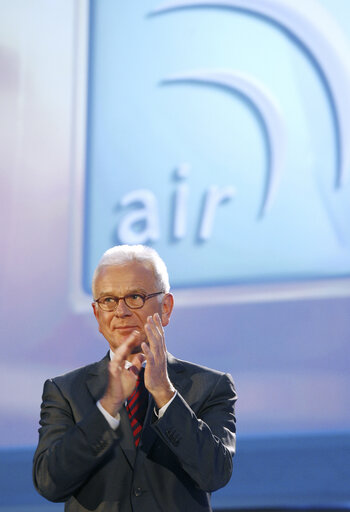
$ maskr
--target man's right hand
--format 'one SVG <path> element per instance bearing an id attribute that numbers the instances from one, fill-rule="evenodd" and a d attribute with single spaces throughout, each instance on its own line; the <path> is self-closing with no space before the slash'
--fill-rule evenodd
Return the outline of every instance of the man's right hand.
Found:
<path id="1" fill-rule="evenodd" d="M 100 401 L 103 408 L 111 415 L 115 417 L 123 405 L 125 401 L 135 388 L 138 374 L 146 357 L 141 353 L 136 354 L 132 360 L 132 367 L 128 369 L 125 368 L 125 363 L 135 347 L 140 343 L 140 332 L 134 331 L 129 337 L 114 353 L 114 359 L 110 361 L 108 369 L 109 373 L 108 383 L 106 391 Z"/>

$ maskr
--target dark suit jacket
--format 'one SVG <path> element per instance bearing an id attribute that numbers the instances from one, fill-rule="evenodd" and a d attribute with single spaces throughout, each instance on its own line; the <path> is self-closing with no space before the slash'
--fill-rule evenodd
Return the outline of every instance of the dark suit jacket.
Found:
<path id="1" fill-rule="evenodd" d="M 108 374 L 107 367 L 109 359 L 108 355 L 101 361 L 47 381 L 44 386 L 39 435 L 39 442 L 34 458 L 33 473 L 34 483 L 40 494 L 52 501 L 66 501 L 65 510 L 71 512 L 93 511 L 104 512 L 199 512 L 210 511 L 210 493 L 225 485 L 230 479 L 232 471 L 232 459 L 235 449 L 235 428 L 234 405 L 236 396 L 232 379 L 229 375 L 176 359 L 168 353 L 168 368 L 169 378 L 178 392 L 162 418 L 158 419 L 153 412 L 154 402 L 151 396 L 149 402 L 140 444 L 136 451 L 126 409 L 121 409 L 121 423 L 114 432 L 96 405 L 96 401 L 101 398 L 106 387 Z"/>

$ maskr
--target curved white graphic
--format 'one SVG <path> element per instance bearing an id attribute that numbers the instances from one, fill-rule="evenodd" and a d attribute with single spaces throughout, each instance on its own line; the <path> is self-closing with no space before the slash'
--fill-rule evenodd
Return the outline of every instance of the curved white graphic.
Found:
<path id="1" fill-rule="evenodd" d="M 260 211 L 261 217 L 269 209 L 275 193 L 285 158 L 285 133 L 284 124 L 278 106 L 268 92 L 262 85 L 252 78 L 241 73 L 224 71 L 203 70 L 201 71 L 193 71 L 171 76 L 164 80 L 165 83 L 184 82 L 197 82 L 221 87 L 233 91 L 238 91 L 250 100 L 261 116 L 265 126 L 269 147 L 269 169 L 268 176 Z"/>
<path id="2" fill-rule="evenodd" d="M 179 0 L 165 3 L 151 11 L 151 15 L 161 14 L 171 10 L 186 8 L 203 7 L 210 7 L 238 9 L 260 15 L 272 20 L 291 33 L 301 44 L 314 60 L 323 76 L 328 88 L 336 124 L 336 140 L 338 157 L 335 183 L 337 187 L 343 186 L 349 172 L 350 160 L 350 109 L 350 49 L 348 41 L 337 24 L 332 18 L 330 13 L 314 0 L 306 0 L 295 2 L 295 0 Z"/>

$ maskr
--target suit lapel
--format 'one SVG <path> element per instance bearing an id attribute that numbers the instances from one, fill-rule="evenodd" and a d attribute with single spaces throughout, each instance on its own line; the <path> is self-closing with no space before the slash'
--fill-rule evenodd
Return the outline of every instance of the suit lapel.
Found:
<path id="1" fill-rule="evenodd" d="M 86 382 L 86 384 L 92 396 L 96 402 L 101 399 L 105 390 L 107 386 L 108 378 L 108 372 L 109 354 L 107 354 L 102 360 L 92 365 L 91 366 Z"/>

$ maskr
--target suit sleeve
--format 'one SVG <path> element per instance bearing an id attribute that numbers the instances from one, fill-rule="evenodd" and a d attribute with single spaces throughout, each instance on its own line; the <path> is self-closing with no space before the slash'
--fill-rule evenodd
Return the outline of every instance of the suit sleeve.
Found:
<path id="1" fill-rule="evenodd" d="M 93 405 L 87 415 L 79 422 L 75 423 L 70 405 L 54 381 L 48 380 L 44 385 L 39 434 L 39 441 L 33 462 L 33 478 L 34 484 L 39 493 L 49 500 L 54 501 L 66 501 L 86 480 L 97 466 L 107 457 L 118 438 L 118 433 L 112 430 L 98 408 Z"/>
<path id="2" fill-rule="evenodd" d="M 163 416 L 152 424 L 159 435 L 176 456 L 183 469 L 187 472 L 201 490 L 208 492 L 214 491 L 226 485 L 231 476 L 233 467 L 232 459 L 235 452 L 235 425 L 234 406 L 237 397 L 231 376 L 223 373 L 219 377 L 210 394 L 199 407 L 196 414 L 179 392 Z"/>

